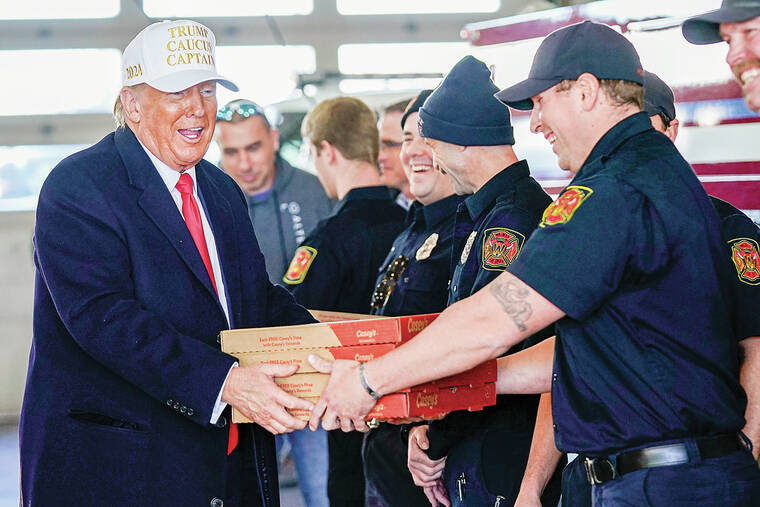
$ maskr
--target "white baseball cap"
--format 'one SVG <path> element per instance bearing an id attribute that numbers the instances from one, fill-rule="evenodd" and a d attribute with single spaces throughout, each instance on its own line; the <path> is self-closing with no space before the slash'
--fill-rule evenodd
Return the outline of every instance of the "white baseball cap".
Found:
<path id="1" fill-rule="evenodd" d="M 160 91 L 170 93 L 181 91 L 205 81 L 214 80 L 233 92 L 239 91 L 237 85 L 217 73 L 215 62 L 215 37 L 212 31 L 202 24 L 188 20 L 157 22 L 146 27 L 127 45 L 122 56 L 122 85 L 127 86 L 145 83 Z"/>

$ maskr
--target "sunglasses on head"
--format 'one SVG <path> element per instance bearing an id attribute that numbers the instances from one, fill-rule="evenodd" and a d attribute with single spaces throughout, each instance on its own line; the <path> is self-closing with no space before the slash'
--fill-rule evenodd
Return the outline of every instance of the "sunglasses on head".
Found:
<path id="1" fill-rule="evenodd" d="M 231 121 L 234 115 L 238 115 L 243 118 L 247 118 L 258 115 L 262 116 L 266 118 L 264 111 L 262 107 L 250 101 L 244 100 L 231 102 L 217 111 L 216 121 Z"/>

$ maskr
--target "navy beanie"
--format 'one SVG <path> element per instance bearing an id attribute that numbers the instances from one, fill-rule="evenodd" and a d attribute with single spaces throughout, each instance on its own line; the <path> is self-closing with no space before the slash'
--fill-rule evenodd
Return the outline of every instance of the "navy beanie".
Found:
<path id="1" fill-rule="evenodd" d="M 425 89 L 420 92 L 415 98 L 413 98 L 407 106 L 402 116 L 401 121 L 401 125 L 402 131 L 408 116 L 414 113 L 419 111 L 422 106 L 427 98 L 432 94 L 433 90 L 431 89 Z"/>
<path id="2" fill-rule="evenodd" d="M 471 56 L 466 56 L 455 65 L 442 82 L 426 100 L 419 111 L 419 123 L 421 136 L 463 146 L 514 145 L 514 138 L 508 108 L 493 96 L 499 90 L 492 81 L 489 70 L 484 63 Z"/>

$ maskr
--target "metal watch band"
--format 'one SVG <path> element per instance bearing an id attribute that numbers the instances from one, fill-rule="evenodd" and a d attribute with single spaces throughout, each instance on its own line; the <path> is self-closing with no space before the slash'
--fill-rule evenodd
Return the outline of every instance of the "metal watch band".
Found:
<path id="1" fill-rule="evenodd" d="M 381 398 L 381 394 L 375 391 L 369 384 L 366 377 L 365 368 L 365 363 L 360 363 L 358 370 L 359 370 L 359 374 L 362 385 L 366 391 L 373 399 L 377 400 Z"/>

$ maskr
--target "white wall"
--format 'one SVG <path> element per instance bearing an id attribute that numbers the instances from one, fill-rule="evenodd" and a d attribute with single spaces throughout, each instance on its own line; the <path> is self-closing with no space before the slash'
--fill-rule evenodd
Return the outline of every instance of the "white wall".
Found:
<path id="1" fill-rule="evenodd" d="M 32 241 L 34 222 L 34 212 L 1 212 L 0 217 L 0 422 L 16 421 L 20 412 L 32 334 L 32 316 L 34 269 L 32 257 L 33 253 Z"/>

